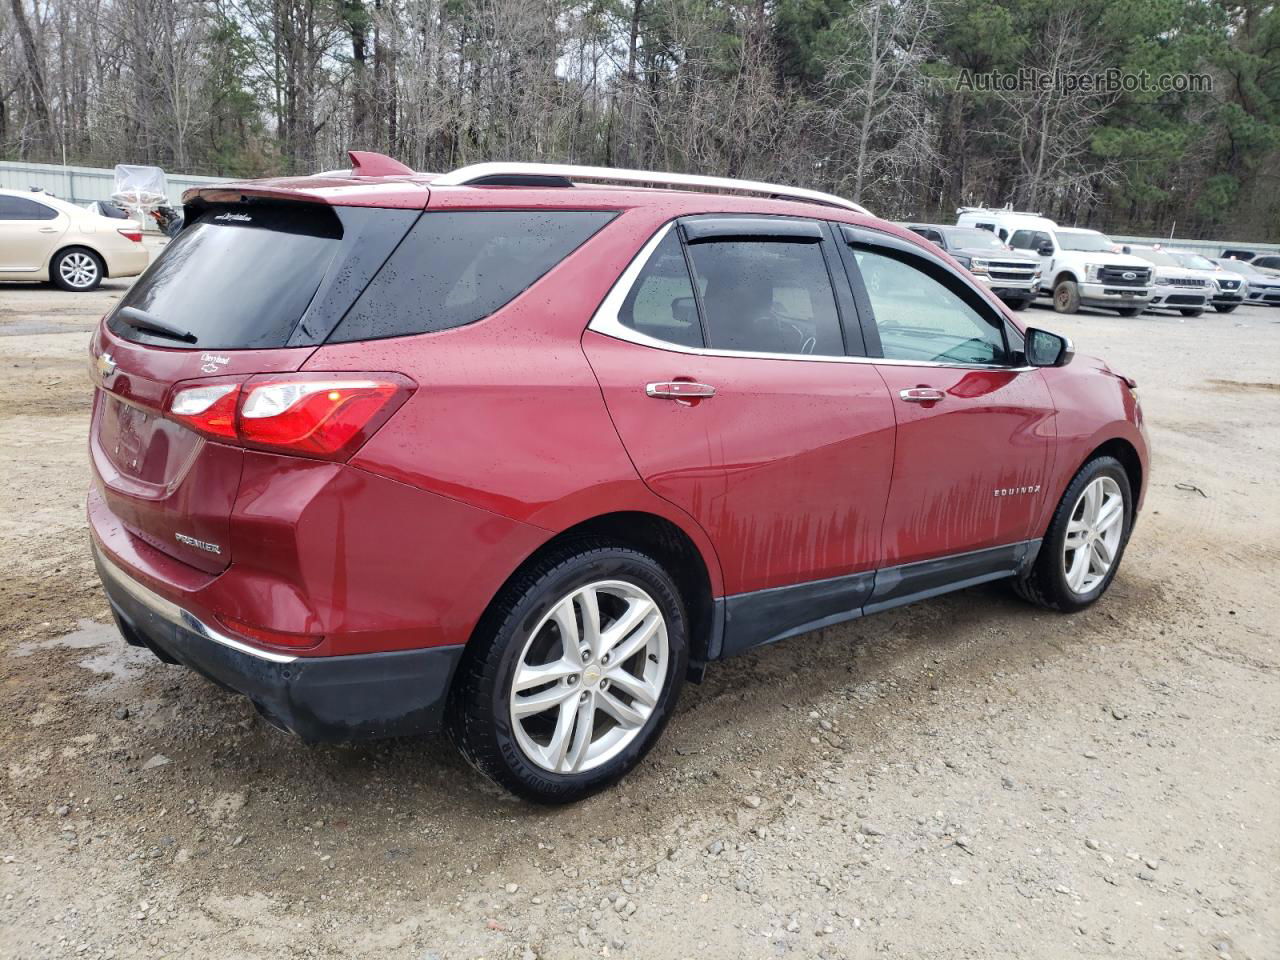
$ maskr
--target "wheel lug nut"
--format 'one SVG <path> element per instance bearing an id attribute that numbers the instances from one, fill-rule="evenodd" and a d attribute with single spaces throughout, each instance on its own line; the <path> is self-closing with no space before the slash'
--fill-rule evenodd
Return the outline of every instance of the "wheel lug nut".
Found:
<path id="1" fill-rule="evenodd" d="M 608 653 L 602 655 L 601 660 L 601 664 L 607 664 L 610 658 Z"/>
<path id="2" fill-rule="evenodd" d="M 588 699 L 589 695 L 588 691 L 583 691 L 580 696 L 580 701 L 584 702 Z"/>
<path id="3" fill-rule="evenodd" d="M 606 678 L 602 678 L 599 683 L 599 687 L 602 691 L 608 689 L 609 685 L 609 680 Z"/>
<path id="4" fill-rule="evenodd" d="M 575 685 L 579 679 L 578 675 L 575 674 L 568 677 L 568 683 L 571 685 Z"/>

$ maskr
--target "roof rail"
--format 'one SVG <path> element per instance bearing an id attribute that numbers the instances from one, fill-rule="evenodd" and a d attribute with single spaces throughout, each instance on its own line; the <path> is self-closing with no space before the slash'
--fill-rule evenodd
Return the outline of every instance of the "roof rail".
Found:
<path id="1" fill-rule="evenodd" d="M 838 196 L 802 188 L 757 181 L 664 172 L 574 165 L 508 162 L 489 162 L 465 166 L 435 178 L 430 186 L 482 185 L 512 178 L 563 178 L 570 181 L 592 181 L 744 192 L 825 205 L 870 215 L 864 206 Z"/>

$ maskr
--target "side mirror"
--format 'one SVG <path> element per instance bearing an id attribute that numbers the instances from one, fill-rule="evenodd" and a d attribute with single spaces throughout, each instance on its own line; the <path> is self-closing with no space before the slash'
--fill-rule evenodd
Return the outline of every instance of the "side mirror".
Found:
<path id="1" fill-rule="evenodd" d="M 1055 252 L 1054 247 L 1051 243 L 1046 242 L 1039 245 L 1036 252 L 1041 256 L 1053 256 L 1054 252 Z"/>
<path id="2" fill-rule="evenodd" d="M 1027 328 L 1025 332 L 1025 354 L 1028 365 L 1035 367 L 1061 367 L 1070 362 L 1074 355 L 1074 347 L 1070 339 L 1038 328 Z"/>

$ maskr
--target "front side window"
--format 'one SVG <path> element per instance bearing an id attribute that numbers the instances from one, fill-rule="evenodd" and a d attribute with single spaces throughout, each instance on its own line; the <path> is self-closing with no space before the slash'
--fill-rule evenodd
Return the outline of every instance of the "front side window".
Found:
<path id="1" fill-rule="evenodd" d="M 689 244 L 688 249 L 703 308 L 707 346 L 713 349 L 799 355 L 842 356 L 845 352 L 835 298 L 820 243 L 785 242 L 764 238 L 757 240 L 719 240 Z"/>
<path id="2" fill-rule="evenodd" d="M 1002 320 L 976 306 L 977 295 L 965 290 L 959 281 L 946 279 L 945 271 L 914 257 L 881 250 L 854 249 L 854 256 L 871 308 L 885 358 L 929 362 L 973 364 L 999 364 L 1009 362 Z"/>
<path id="3" fill-rule="evenodd" d="M 683 346 L 700 347 L 704 345 L 693 288 L 678 234 L 674 229 L 669 231 L 654 250 L 627 296 L 619 312 L 618 319 L 621 324 L 644 335 Z"/>
<path id="4" fill-rule="evenodd" d="M 0 196 L 0 220 L 9 221 L 43 221 L 56 219 L 58 212 L 47 205 L 23 198 L 8 196 Z"/>
<path id="5" fill-rule="evenodd" d="M 541 211 L 490 211 L 428 212 L 422 215 L 330 336 L 330 342 L 347 342 L 440 331 L 472 323 L 490 315 L 520 295 L 587 240 L 616 215 L 613 211 Z"/>

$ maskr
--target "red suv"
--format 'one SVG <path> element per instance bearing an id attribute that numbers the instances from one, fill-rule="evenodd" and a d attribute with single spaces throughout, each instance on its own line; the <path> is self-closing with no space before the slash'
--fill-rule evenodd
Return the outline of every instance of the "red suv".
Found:
<path id="1" fill-rule="evenodd" d="M 95 381 L 88 511 L 97 566 L 124 638 L 247 696 L 268 721 L 317 742 L 448 730 L 474 766 L 507 788 L 537 801 L 571 801 L 614 781 L 640 760 L 666 725 L 685 677 L 699 678 L 706 664 L 776 640 L 985 581 L 1008 577 L 1026 599 L 1066 613 L 1092 604 L 1111 584 L 1142 500 L 1149 457 L 1134 384 L 1051 333 L 1021 326 L 988 290 L 937 248 L 837 197 L 770 184 L 596 168 L 484 163 L 432 178 L 377 155 L 354 154 L 352 171 L 196 189 L 186 196 L 186 227 L 99 326 L 91 345 Z"/>

